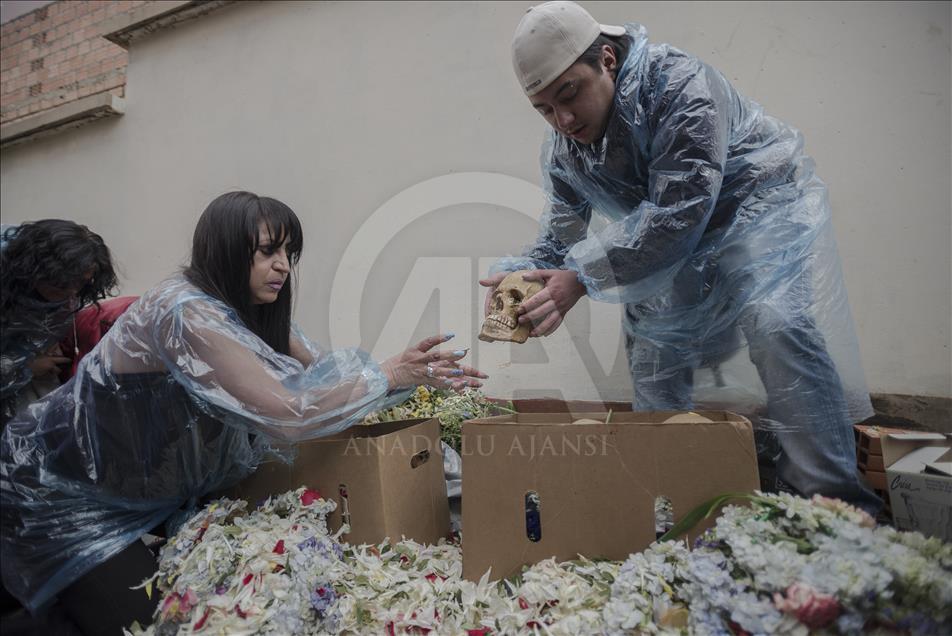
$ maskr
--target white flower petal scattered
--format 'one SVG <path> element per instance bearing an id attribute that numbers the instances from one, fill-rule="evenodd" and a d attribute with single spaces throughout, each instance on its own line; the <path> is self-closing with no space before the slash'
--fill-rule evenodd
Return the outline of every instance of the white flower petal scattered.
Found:
<path id="1" fill-rule="evenodd" d="M 622 563 L 581 559 L 570 562 L 541 561 L 510 581 L 464 581 L 459 544 L 423 545 L 410 540 L 353 547 L 328 534 L 326 517 L 335 504 L 303 488 L 268 500 L 260 509 L 246 513 L 244 503 L 220 499 L 192 518 L 162 550 L 159 572 L 144 585 L 163 594 L 152 626 L 133 626 L 131 634 L 463 634 L 471 636 L 494 634 L 751 634 L 866 633 L 877 630 L 919 634 L 952 633 L 952 545 L 890 528 L 875 528 L 867 515 L 840 502 L 817 497 L 807 500 L 787 495 L 755 495 L 748 506 L 728 506 L 691 551 L 679 542 L 656 543 Z"/>

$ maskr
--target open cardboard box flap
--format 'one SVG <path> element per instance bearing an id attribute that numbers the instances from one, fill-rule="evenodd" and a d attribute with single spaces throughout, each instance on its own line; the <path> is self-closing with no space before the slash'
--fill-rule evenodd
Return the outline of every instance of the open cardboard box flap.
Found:
<path id="1" fill-rule="evenodd" d="M 886 468 L 890 502 L 896 527 L 903 530 L 914 530 L 952 542 L 952 449 L 952 437 L 938 433 L 912 433 L 908 434 L 890 434 L 882 439 L 884 461 Z"/>
<path id="2" fill-rule="evenodd" d="M 911 452 L 923 447 L 948 448 L 952 447 L 952 440 L 947 436 L 941 433 L 917 432 L 915 433 L 891 433 L 882 437 L 883 461 L 887 469 L 898 462 Z"/>

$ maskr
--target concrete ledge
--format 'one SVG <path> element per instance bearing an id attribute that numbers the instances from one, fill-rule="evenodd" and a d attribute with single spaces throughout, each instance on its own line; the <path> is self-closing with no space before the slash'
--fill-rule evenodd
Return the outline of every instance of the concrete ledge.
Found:
<path id="1" fill-rule="evenodd" d="M 124 99 L 107 92 L 96 94 L 24 117 L 0 126 L 0 148 L 5 148 L 86 124 L 97 119 L 122 115 L 124 111 Z"/>
<path id="2" fill-rule="evenodd" d="M 891 394 L 872 394 L 871 398 L 875 414 L 866 423 L 918 430 L 927 430 L 944 433 L 952 433 L 952 398 Z"/>
<path id="3" fill-rule="evenodd" d="M 232 3 L 236 0 L 165 0 L 159 2 L 155 2 L 115 16 L 103 22 L 101 26 L 102 37 L 125 48 L 134 40 L 154 32 L 203 15 Z"/>

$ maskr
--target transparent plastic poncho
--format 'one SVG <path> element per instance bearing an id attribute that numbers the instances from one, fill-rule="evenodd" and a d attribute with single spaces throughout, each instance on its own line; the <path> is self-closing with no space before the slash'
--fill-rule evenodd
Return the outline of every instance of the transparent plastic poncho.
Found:
<path id="1" fill-rule="evenodd" d="M 274 351 L 243 325 L 229 306 L 203 293 L 182 278 L 173 278 L 151 290 L 124 313 L 91 353 L 82 359 L 75 377 L 9 422 L 0 439 L 0 490 L 2 529 L 0 552 L 4 585 L 30 609 L 35 611 L 72 582 L 180 511 L 195 506 L 202 496 L 226 488 L 251 473 L 268 448 L 336 433 L 362 420 L 368 413 L 405 399 L 406 392 L 388 395 L 388 381 L 378 365 L 359 350 L 322 351 L 295 328 L 291 337 L 307 364 Z"/>
<path id="2" fill-rule="evenodd" d="M 814 162 L 804 154 L 801 133 L 764 113 L 760 106 L 737 93 L 717 70 L 667 44 L 649 45 L 644 27 L 630 23 L 626 28 L 631 47 L 617 75 L 613 109 L 602 141 L 585 146 L 550 130 L 541 157 L 548 203 L 536 242 L 517 257 L 503 258 L 490 272 L 561 268 L 576 271 L 592 300 L 626 304 L 624 323 L 637 408 L 682 409 L 703 406 L 729 408 L 758 417 L 759 424 L 784 431 L 837 425 L 847 417 L 855 422 L 872 415 L 836 248 L 826 187 L 814 172 Z M 819 397 L 828 413 L 805 424 L 783 414 L 805 409 Z M 807 374 L 817 381 L 805 386 L 792 364 L 809 359 Z"/>

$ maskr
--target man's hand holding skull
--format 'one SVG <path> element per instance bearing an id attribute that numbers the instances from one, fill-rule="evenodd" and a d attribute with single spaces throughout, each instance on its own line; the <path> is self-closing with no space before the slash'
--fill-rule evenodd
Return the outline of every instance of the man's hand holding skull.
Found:
<path id="1" fill-rule="evenodd" d="M 578 281 L 577 274 L 570 270 L 525 270 L 507 274 L 501 273 L 479 281 L 481 285 L 492 288 L 486 297 L 485 312 L 486 320 L 480 338 L 487 341 L 502 340 L 525 342 L 528 336 L 537 337 L 550 335 L 559 327 L 565 315 L 586 293 L 585 287 Z M 531 325 L 531 331 L 526 332 Z"/>

